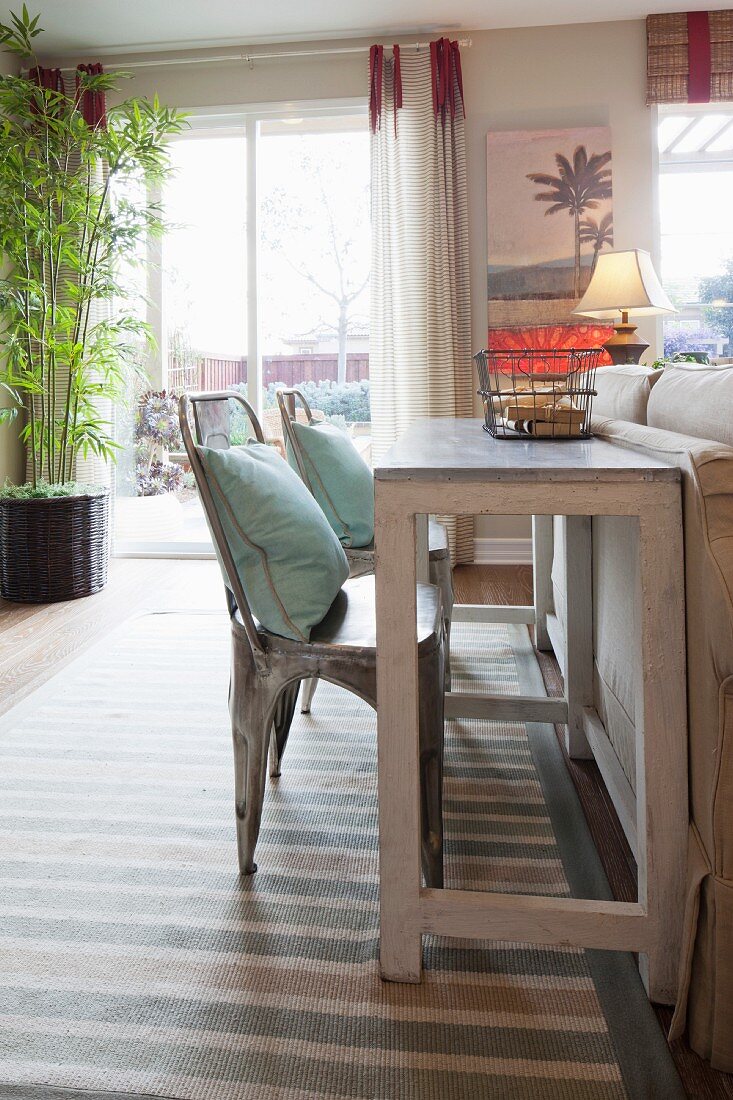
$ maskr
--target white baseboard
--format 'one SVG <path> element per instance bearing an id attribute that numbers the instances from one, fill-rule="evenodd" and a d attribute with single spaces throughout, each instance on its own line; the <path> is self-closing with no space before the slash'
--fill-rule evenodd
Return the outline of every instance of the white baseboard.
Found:
<path id="1" fill-rule="evenodd" d="M 474 539 L 474 563 L 479 564 L 532 564 L 532 538 L 508 538 L 480 537 Z"/>

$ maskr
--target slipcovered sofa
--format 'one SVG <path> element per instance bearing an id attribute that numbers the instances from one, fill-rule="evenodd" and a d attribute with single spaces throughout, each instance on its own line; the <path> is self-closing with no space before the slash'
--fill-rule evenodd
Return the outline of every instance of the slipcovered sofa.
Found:
<path id="1" fill-rule="evenodd" d="M 686 595 L 690 824 L 686 897 L 679 900 L 685 908 L 683 953 L 672 1036 L 687 1032 L 690 1045 L 720 1070 L 733 1073 L 733 367 L 684 364 L 657 372 L 641 367 L 609 367 L 598 371 L 593 416 L 593 432 L 621 446 L 645 451 L 682 468 Z M 634 677 L 640 661 L 637 607 L 638 545 L 636 521 L 622 516 L 593 518 L 593 588 L 594 703 L 630 789 L 635 787 Z M 564 601 L 562 519 L 554 518 L 553 599 L 559 622 Z M 555 649 L 562 648 L 563 639 L 555 636 Z"/>

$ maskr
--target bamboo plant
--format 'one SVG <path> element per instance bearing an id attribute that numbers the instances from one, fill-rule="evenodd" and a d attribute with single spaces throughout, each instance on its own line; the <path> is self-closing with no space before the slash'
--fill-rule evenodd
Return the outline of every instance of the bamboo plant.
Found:
<path id="1" fill-rule="evenodd" d="M 139 369 L 141 345 L 153 339 L 122 272 L 145 255 L 145 241 L 162 233 L 164 226 L 159 205 L 151 199 L 170 170 L 166 145 L 186 124 L 182 114 L 147 99 L 131 98 L 108 107 L 106 120 L 92 126 L 83 118 L 82 97 L 89 92 L 114 93 L 125 73 L 79 74 L 74 88 L 64 93 L 41 87 L 32 72 L 38 64 L 33 41 L 42 30 L 24 5 L 22 15 L 12 15 L 9 25 L 0 23 L 0 43 L 23 62 L 24 73 L 0 76 L 0 248 L 6 263 L 0 282 L 0 383 L 10 407 L 0 410 L 0 421 L 10 421 L 22 414 L 21 436 L 28 450 L 31 494 L 65 493 L 74 477 L 76 457 L 94 454 L 104 461 L 114 457 L 116 448 L 111 417 L 103 411 L 128 393 L 132 373 Z"/>

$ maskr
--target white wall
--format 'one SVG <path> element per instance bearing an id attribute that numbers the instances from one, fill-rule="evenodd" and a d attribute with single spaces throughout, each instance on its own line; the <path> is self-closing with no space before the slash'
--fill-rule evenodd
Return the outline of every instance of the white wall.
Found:
<path id="1" fill-rule="evenodd" d="M 246 62 L 162 66 L 131 70 L 132 78 L 121 83 L 121 91 L 125 97 L 133 95 L 150 96 L 157 93 L 161 101 L 171 106 L 187 108 L 334 98 L 366 97 L 368 84 L 368 40 L 354 40 L 347 45 L 357 45 L 363 41 L 366 52 L 304 58 L 285 58 L 252 63 L 252 67 Z M 113 59 L 104 57 L 104 64 L 107 69 L 118 67 L 122 69 L 129 57 L 118 57 L 116 67 Z M 228 48 L 215 51 L 193 51 L 195 56 L 202 57 L 208 53 L 227 54 L 238 52 Z M 300 48 L 317 49 L 320 43 L 309 42 Z M 326 42 L 320 44 L 331 49 L 340 43 Z M 272 47 L 272 52 L 289 49 L 284 45 Z"/>
<path id="2" fill-rule="evenodd" d="M 471 239 L 471 276 L 474 349 L 486 346 L 486 133 L 491 130 L 540 129 L 609 124 L 612 131 L 613 173 L 614 244 L 616 248 L 638 247 L 650 250 L 657 264 L 658 242 L 656 208 L 656 154 L 653 111 L 645 105 L 646 45 L 644 21 L 627 21 L 473 33 L 473 47 L 462 54 L 467 115 L 468 198 Z M 485 520 L 477 521 L 478 537 L 516 537 L 530 534 L 529 520 Z M 653 320 L 638 326 L 654 353 L 658 327 Z"/>
<path id="3" fill-rule="evenodd" d="M 486 344 L 486 132 L 492 130 L 559 128 L 586 125 L 611 125 L 613 148 L 614 226 L 616 248 L 643 247 L 657 257 L 654 121 L 652 113 L 645 105 L 645 24 L 640 20 L 471 33 L 473 45 L 462 53 L 467 114 L 473 346 L 477 350 Z M 341 56 L 256 62 L 251 69 L 246 63 L 143 68 L 124 84 L 124 94 L 159 95 L 162 101 L 180 108 L 292 100 L 367 96 L 367 58 L 360 53 Z M 479 522 L 479 536 L 528 534 L 527 520 Z M 657 326 L 649 321 L 639 329 L 655 348 Z M 106 67 L 112 67 L 112 59 L 104 58 Z"/>

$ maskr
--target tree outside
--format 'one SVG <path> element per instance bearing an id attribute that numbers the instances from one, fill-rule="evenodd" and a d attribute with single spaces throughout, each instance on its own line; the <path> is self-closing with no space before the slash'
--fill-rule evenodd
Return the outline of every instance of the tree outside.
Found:
<path id="1" fill-rule="evenodd" d="M 291 336 L 319 332 L 333 332 L 338 351 L 338 384 L 346 383 L 347 347 L 355 322 L 368 318 L 368 290 L 370 259 L 369 187 L 353 181 L 368 178 L 367 146 L 361 133 L 271 135 L 261 139 L 262 189 L 264 196 L 260 205 L 261 247 L 261 316 L 264 352 Z"/>
<path id="2" fill-rule="evenodd" d="M 703 318 L 707 325 L 716 333 L 724 334 L 727 342 L 726 354 L 730 355 L 733 350 L 733 259 L 728 259 L 725 263 L 725 269 L 722 274 L 701 278 L 699 285 L 699 298 L 702 303 L 710 303 L 702 311 Z M 713 303 L 726 303 L 719 305 Z"/>

